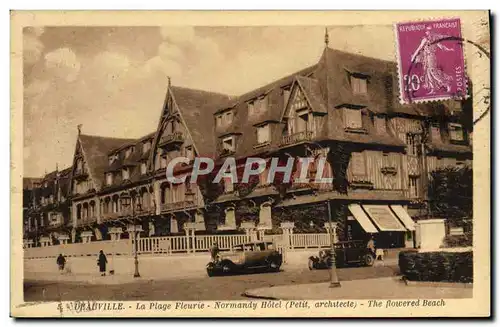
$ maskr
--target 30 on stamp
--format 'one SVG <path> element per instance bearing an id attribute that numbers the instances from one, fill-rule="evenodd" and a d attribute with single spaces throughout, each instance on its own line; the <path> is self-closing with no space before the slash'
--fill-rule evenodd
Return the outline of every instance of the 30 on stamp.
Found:
<path id="1" fill-rule="evenodd" d="M 397 23 L 395 27 L 399 75 L 400 97 L 403 103 L 419 102 L 452 99 L 463 99 L 467 93 L 467 86 L 460 19 L 456 18 L 413 22 Z"/>

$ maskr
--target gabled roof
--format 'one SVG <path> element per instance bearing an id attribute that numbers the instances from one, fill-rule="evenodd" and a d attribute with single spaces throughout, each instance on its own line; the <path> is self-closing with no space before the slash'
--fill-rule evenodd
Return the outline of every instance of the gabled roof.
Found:
<path id="1" fill-rule="evenodd" d="M 91 175 L 93 177 L 96 188 L 100 190 L 104 182 L 104 174 L 108 166 L 108 155 L 111 150 L 118 148 L 126 144 L 135 141 L 132 139 L 126 139 L 106 137 L 80 134 L 78 137 Z"/>
<path id="2" fill-rule="evenodd" d="M 306 97 L 314 112 L 323 113 L 327 113 L 327 108 L 322 95 L 320 85 L 318 80 L 316 79 L 300 76 L 296 76 L 296 80 L 302 89 Z"/>
<path id="3" fill-rule="evenodd" d="M 61 192 L 64 197 L 68 197 L 70 193 L 71 177 L 72 167 L 69 167 L 59 172 L 59 186 L 61 190 Z"/>
<path id="4" fill-rule="evenodd" d="M 23 177 L 23 189 L 25 190 L 29 190 L 33 189 L 41 182 L 42 178 L 34 177 Z"/>
<path id="5" fill-rule="evenodd" d="M 170 90 L 176 104 L 180 111 L 181 116 L 187 126 L 188 132 L 192 136 L 195 146 L 201 154 L 215 153 L 215 141 L 213 137 L 214 129 L 214 113 L 220 108 L 225 106 L 231 101 L 231 97 L 227 95 L 218 93 L 199 90 L 175 86 L 170 86 Z"/>
<path id="6" fill-rule="evenodd" d="M 321 85 L 326 99 L 326 89 L 328 87 L 330 106 L 334 107 L 346 104 L 355 104 L 365 106 L 372 112 L 385 114 L 398 113 L 406 114 L 416 116 L 427 115 L 431 114 L 427 105 L 423 104 L 401 104 L 399 97 L 399 84 L 397 66 L 395 62 L 365 56 L 357 54 L 329 48 L 325 48 L 322 56 L 318 64 L 318 68 L 325 71 L 318 73 Z M 368 80 L 367 95 L 357 95 L 352 93 L 350 79 L 351 74 L 361 74 L 367 76 Z M 328 80 L 325 76 L 329 76 Z"/>
<path id="7" fill-rule="evenodd" d="M 295 80 L 296 76 L 307 76 L 313 73 L 316 68 L 316 65 L 300 70 L 261 87 L 246 93 L 232 100 L 228 105 L 217 112 L 225 110 L 229 107 L 234 108 L 235 112 L 235 116 L 232 125 L 225 129 L 218 129 L 216 132 L 217 137 L 230 133 L 237 133 L 242 134 L 238 137 L 236 146 L 237 156 L 240 157 L 255 153 L 254 148 L 256 141 L 255 125 L 265 122 L 280 122 L 282 114 L 285 108 L 284 103 L 283 88 L 292 85 Z M 248 117 L 248 111 L 247 102 L 265 95 L 267 98 L 267 110 L 263 113 L 257 116 Z"/>

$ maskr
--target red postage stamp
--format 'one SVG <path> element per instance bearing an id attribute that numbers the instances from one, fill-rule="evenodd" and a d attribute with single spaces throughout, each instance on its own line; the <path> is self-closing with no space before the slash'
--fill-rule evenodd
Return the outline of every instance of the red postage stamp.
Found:
<path id="1" fill-rule="evenodd" d="M 467 95 L 467 86 L 460 19 L 447 19 L 400 23 L 395 24 L 399 78 L 400 99 L 404 103 L 419 102 L 452 99 L 461 99 Z"/>

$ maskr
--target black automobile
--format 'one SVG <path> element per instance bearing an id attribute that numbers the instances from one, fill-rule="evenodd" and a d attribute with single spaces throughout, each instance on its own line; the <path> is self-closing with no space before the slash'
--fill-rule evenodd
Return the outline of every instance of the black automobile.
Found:
<path id="1" fill-rule="evenodd" d="M 273 242 L 254 242 L 252 243 L 246 243 L 235 246 L 231 252 L 219 254 L 217 259 L 208 263 L 206 267 L 207 273 L 209 277 L 220 275 L 235 273 L 241 273 L 254 270 L 279 271 L 282 263 L 282 256 L 275 248 Z"/>
<path id="2" fill-rule="evenodd" d="M 350 265 L 367 266 L 372 266 L 375 261 L 375 254 L 371 250 L 367 248 L 365 242 L 361 241 L 346 241 L 342 242 L 334 243 L 336 267 L 341 267 Z M 308 266 L 310 270 L 317 269 L 327 269 L 330 265 L 331 259 L 331 249 L 319 251 L 319 255 L 309 257 Z"/>

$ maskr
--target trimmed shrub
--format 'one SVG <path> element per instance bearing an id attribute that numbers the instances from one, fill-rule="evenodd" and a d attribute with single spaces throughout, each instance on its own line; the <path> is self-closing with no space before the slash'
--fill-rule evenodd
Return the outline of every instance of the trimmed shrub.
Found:
<path id="1" fill-rule="evenodd" d="M 447 235 L 444 240 L 444 243 L 445 247 L 463 247 L 472 246 L 472 234 L 471 232 L 469 233 L 465 233 L 462 235 Z"/>
<path id="2" fill-rule="evenodd" d="M 469 283 L 473 281 L 473 256 L 471 251 L 467 252 L 429 252 L 421 253 L 409 251 L 403 251 L 399 253 L 399 266 L 401 274 L 407 279 L 411 281 L 453 282 Z"/>

